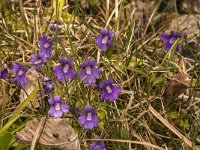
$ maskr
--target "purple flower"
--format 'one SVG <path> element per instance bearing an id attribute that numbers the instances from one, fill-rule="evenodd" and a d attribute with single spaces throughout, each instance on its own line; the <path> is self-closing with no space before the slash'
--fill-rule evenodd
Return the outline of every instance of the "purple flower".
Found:
<path id="1" fill-rule="evenodd" d="M 75 71 L 73 70 L 72 66 L 74 63 L 74 61 L 72 59 L 68 61 L 63 57 L 59 59 L 60 65 L 53 68 L 54 72 L 55 72 L 58 79 L 59 80 L 63 82 L 65 82 L 67 80 L 72 79 L 70 80 L 74 79 L 75 75 Z"/>
<path id="2" fill-rule="evenodd" d="M 60 96 L 53 96 L 55 97 L 50 97 L 48 100 L 48 101 L 51 106 L 50 110 L 48 112 L 49 115 L 53 117 L 58 118 L 62 117 L 63 113 L 68 113 L 70 108 L 69 106 L 61 102 Z"/>
<path id="3" fill-rule="evenodd" d="M 40 54 L 45 56 L 46 57 L 51 57 L 52 55 L 52 47 L 53 43 L 50 39 L 49 40 L 45 34 L 44 34 L 40 40 L 39 39 L 38 43 L 40 46 L 40 53 L 39 51 Z"/>
<path id="4" fill-rule="evenodd" d="M 81 71 L 79 77 L 82 81 L 83 79 L 83 83 L 86 84 L 94 84 L 96 82 L 96 78 L 97 80 L 100 76 L 102 72 L 103 71 L 95 67 L 97 64 L 96 60 L 92 59 L 90 59 L 84 62 L 84 63 L 80 65 L 81 67 Z"/>
<path id="5" fill-rule="evenodd" d="M 42 67 L 42 65 L 45 61 L 46 63 L 46 59 L 47 60 L 45 56 L 39 53 L 38 55 L 33 54 L 31 57 L 31 63 L 32 65 L 36 65 L 38 67 Z"/>
<path id="6" fill-rule="evenodd" d="M 50 30 L 53 32 L 55 32 L 57 28 L 58 32 L 60 32 L 60 28 L 59 27 L 62 23 L 62 22 L 58 20 L 57 22 L 57 20 L 55 21 L 50 23 Z"/>
<path id="7" fill-rule="evenodd" d="M 106 149 L 105 145 L 103 141 L 99 141 L 94 144 L 90 144 L 90 150 L 106 150 Z"/>
<path id="8" fill-rule="evenodd" d="M 113 47 L 113 45 L 111 41 L 111 39 L 114 35 L 114 32 L 110 31 L 109 31 L 105 28 L 101 30 L 101 34 L 100 35 L 96 35 L 96 43 L 99 49 L 103 50 L 101 51 L 106 51 L 107 47 L 107 46 L 112 47 Z"/>
<path id="9" fill-rule="evenodd" d="M 45 93 L 48 94 L 54 91 L 54 87 L 52 83 L 52 80 L 48 77 L 43 77 L 43 81 L 44 89 Z"/>
<path id="10" fill-rule="evenodd" d="M 85 114 L 82 114 L 78 119 L 78 123 L 85 126 L 83 127 L 86 129 L 91 129 L 97 126 L 100 120 L 99 119 L 97 115 L 97 110 L 96 108 L 92 108 L 90 105 L 86 105 L 85 108 Z"/>
<path id="11" fill-rule="evenodd" d="M 111 79 L 107 80 L 103 82 L 100 84 L 100 88 L 101 88 L 103 89 L 100 97 L 101 97 L 101 99 L 105 100 L 110 99 L 110 101 L 113 101 L 117 99 L 118 97 L 118 95 L 121 91 L 121 87 L 117 86 L 118 85 L 113 85 L 113 81 L 114 80 Z"/>
<path id="12" fill-rule="evenodd" d="M 6 67 L 2 68 L 2 70 L 0 72 L 0 79 L 7 79 L 8 77 L 8 71 L 7 67 Z"/>
<path id="13" fill-rule="evenodd" d="M 26 84 L 27 83 L 26 76 L 25 76 L 28 70 L 28 69 L 23 66 L 23 65 L 16 63 L 12 63 L 13 67 L 14 68 L 10 71 L 17 73 L 15 75 L 14 81 L 18 83 L 22 86 Z"/>
<path id="14" fill-rule="evenodd" d="M 76 107 L 75 109 L 78 115 L 81 116 L 82 114 L 82 109 L 80 107 Z"/>
<path id="15" fill-rule="evenodd" d="M 164 47 L 167 52 L 168 52 L 174 43 L 177 39 L 182 37 L 180 33 L 173 31 L 171 31 L 169 35 L 165 33 L 162 33 L 160 37 L 161 41 L 164 43 Z M 179 51 L 180 47 L 181 46 L 177 45 L 176 50 L 177 51 Z"/>

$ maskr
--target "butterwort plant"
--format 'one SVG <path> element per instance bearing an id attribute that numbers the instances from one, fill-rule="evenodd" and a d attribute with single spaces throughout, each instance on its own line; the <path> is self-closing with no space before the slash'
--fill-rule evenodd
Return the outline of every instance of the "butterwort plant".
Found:
<path id="1" fill-rule="evenodd" d="M 32 54 L 31 57 L 31 64 L 36 66 L 36 70 L 38 70 L 39 71 L 42 66 L 43 63 L 46 62 L 47 58 L 42 54 L 39 53 L 38 55 Z"/>
<path id="2" fill-rule="evenodd" d="M 118 97 L 118 96 L 121 91 L 121 87 L 117 85 L 114 85 L 113 83 L 113 79 L 109 79 L 105 81 L 101 83 L 100 82 L 100 87 L 102 90 L 101 96 L 100 94 L 101 99 L 106 100 L 115 101 Z"/>
<path id="3" fill-rule="evenodd" d="M 174 43 L 178 38 L 182 38 L 181 33 L 175 32 L 176 31 L 171 31 L 170 34 L 162 33 L 160 37 L 161 41 L 164 43 L 164 47 L 167 52 L 168 52 Z M 177 45 L 176 50 L 177 51 L 181 50 L 180 49 L 180 45 Z"/>
<path id="4" fill-rule="evenodd" d="M 76 74 L 72 67 L 74 64 L 74 62 L 71 58 L 68 62 L 64 57 L 62 57 L 59 59 L 60 65 L 57 66 L 53 68 L 54 72 L 56 73 L 57 79 L 63 82 L 65 82 L 67 80 L 73 80 Z"/>
<path id="5" fill-rule="evenodd" d="M 42 55 L 43 55 L 48 58 L 52 57 L 52 52 L 53 40 L 48 38 L 47 35 L 44 34 L 40 39 L 38 42 L 38 43 L 40 46 L 39 54 L 40 53 Z"/>
<path id="6" fill-rule="evenodd" d="M 58 21 L 56 20 L 50 23 L 48 23 L 50 27 L 50 31 L 55 32 L 57 30 L 59 32 L 62 30 L 58 27 L 63 24 L 62 23 L 59 19 Z"/>
<path id="7" fill-rule="evenodd" d="M 48 112 L 49 115 L 53 117 L 58 118 L 62 117 L 63 113 L 68 113 L 70 109 L 71 108 L 67 105 L 63 103 L 62 102 L 60 96 L 53 96 L 55 97 L 50 97 L 48 100 L 49 104 L 51 105 L 50 110 Z"/>
<path id="8" fill-rule="evenodd" d="M 8 71 L 7 67 L 3 67 L 1 71 L 0 72 L 0 79 L 7 79 L 8 77 Z"/>
<path id="9" fill-rule="evenodd" d="M 79 112 L 80 115 L 78 119 L 78 123 L 84 126 L 85 129 L 91 129 L 97 126 L 100 121 L 100 120 L 97 114 L 97 110 L 96 108 L 92 108 L 88 103 L 85 107 L 85 112 L 83 113 Z"/>
<path id="10" fill-rule="evenodd" d="M 93 144 L 90 144 L 90 150 L 106 150 L 106 147 L 104 142 L 103 141 L 99 141 Z"/>
<path id="11" fill-rule="evenodd" d="M 113 47 L 112 41 L 111 40 L 114 35 L 114 32 L 112 31 L 108 31 L 108 29 L 104 28 L 101 30 L 101 34 L 97 35 L 96 36 L 96 41 L 97 47 L 103 51 L 106 51 L 108 45 L 108 47 Z"/>
<path id="12" fill-rule="evenodd" d="M 43 77 L 42 81 L 43 79 L 43 85 L 45 93 L 45 94 L 49 94 L 53 92 L 54 90 L 54 86 L 51 79 L 49 77 L 45 76 L 46 77 Z"/>
<path id="13" fill-rule="evenodd" d="M 22 86 L 26 84 L 27 82 L 26 78 L 26 74 L 28 70 L 28 68 L 23 66 L 24 65 L 22 65 L 18 63 L 12 63 L 13 67 L 11 71 L 15 73 L 14 81 L 21 85 Z"/>
<path id="14" fill-rule="evenodd" d="M 79 76 L 80 80 L 83 80 L 83 83 L 86 84 L 95 84 L 96 80 L 99 78 L 102 73 L 102 70 L 96 67 L 97 65 L 97 61 L 94 59 L 90 59 L 88 60 L 87 60 L 83 63 L 80 65 L 81 69 Z"/>

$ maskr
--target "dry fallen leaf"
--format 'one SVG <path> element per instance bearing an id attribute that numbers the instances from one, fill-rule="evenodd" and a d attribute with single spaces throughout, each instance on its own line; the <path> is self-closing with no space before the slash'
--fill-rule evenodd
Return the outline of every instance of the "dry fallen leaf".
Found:
<path id="1" fill-rule="evenodd" d="M 38 84 L 39 73 L 35 70 L 32 70 L 32 69 L 28 71 L 26 75 L 27 80 L 27 84 L 23 87 L 24 88 L 20 90 L 20 103 L 23 103 L 24 101 L 28 96 L 29 95 L 31 94 L 35 87 L 35 85 L 39 85 Z M 36 108 L 40 106 L 38 100 L 37 102 L 37 97 L 34 98 L 36 99 L 31 100 L 31 104 L 28 105 L 29 108 L 33 108 L 32 107 Z"/>
<path id="2" fill-rule="evenodd" d="M 174 99 L 176 98 L 186 90 L 188 86 L 186 81 L 186 77 L 183 73 L 179 73 L 175 75 L 171 80 L 167 82 L 164 88 L 163 98 L 164 97 L 166 99 Z"/>
<path id="3" fill-rule="evenodd" d="M 183 0 L 181 4 L 182 9 L 189 13 L 195 13 L 199 14 L 200 12 L 200 8 L 199 10 L 200 6 L 200 0 L 192 0 L 194 1 L 190 0 Z"/>
<path id="4" fill-rule="evenodd" d="M 125 6 L 123 10 L 120 14 L 121 14 L 121 19 L 124 20 L 128 20 L 132 19 L 131 16 L 132 18 L 134 14 L 134 19 L 138 18 L 142 18 L 143 15 L 147 15 L 151 14 L 153 10 L 155 7 L 155 2 L 153 1 L 148 1 L 144 2 L 143 0 L 135 0 L 133 1 L 132 1 L 126 5 Z"/>
<path id="5" fill-rule="evenodd" d="M 37 139 L 39 143 L 46 145 L 51 146 L 55 148 L 66 150 L 80 150 L 80 145 L 78 137 L 78 135 L 75 131 L 70 125 L 68 121 L 68 119 L 63 119 L 59 118 L 55 119 L 56 118 L 50 118 L 46 120 L 44 119 L 46 118 L 41 118 L 40 120 L 35 118 L 26 125 L 25 128 L 18 132 L 16 134 L 17 139 L 22 143 L 32 143 L 31 148 L 35 143 Z"/>
<path id="6" fill-rule="evenodd" d="M 187 36 L 188 39 L 194 39 L 194 38 L 196 39 L 195 35 L 198 35 L 199 33 L 200 16 L 200 15 L 181 15 L 180 17 L 172 19 L 172 20 L 169 26 L 169 30 L 173 30 L 181 32 L 184 32 Z"/>

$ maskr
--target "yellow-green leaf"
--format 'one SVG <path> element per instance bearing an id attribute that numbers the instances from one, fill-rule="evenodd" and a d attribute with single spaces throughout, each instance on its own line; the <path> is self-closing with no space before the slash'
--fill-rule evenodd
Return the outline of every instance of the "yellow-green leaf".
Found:
<path id="1" fill-rule="evenodd" d="M 65 23 L 69 23 L 69 22 L 73 21 L 74 17 L 75 16 L 69 13 L 67 12 L 69 11 L 64 10 L 66 11 L 63 11 L 61 15 L 63 20 Z"/>
<path id="2" fill-rule="evenodd" d="M 65 0 L 53 0 L 53 9 L 54 9 L 54 13 L 58 15 L 59 19 L 61 18 L 61 15 L 62 15 L 62 8 L 65 6 Z M 58 13 L 58 14 L 57 14 Z"/>
<path id="3" fill-rule="evenodd" d="M 173 111 L 175 112 L 170 112 L 168 116 L 172 119 L 177 119 L 178 117 L 178 112 L 177 112 Z"/>
<path id="4" fill-rule="evenodd" d="M 106 115 L 106 111 L 102 109 L 98 109 L 97 113 L 100 119 L 104 119 Z"/>

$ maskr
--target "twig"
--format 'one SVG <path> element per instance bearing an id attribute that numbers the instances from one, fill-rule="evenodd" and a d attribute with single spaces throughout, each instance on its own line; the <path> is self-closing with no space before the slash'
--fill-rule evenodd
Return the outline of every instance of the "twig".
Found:
<path id="1" fill-rule="evenodd" d="M 110 0 L 106 0 L 106 8 L 105 19 L 107 22 L 109 15 L 109 10 Z"/>

